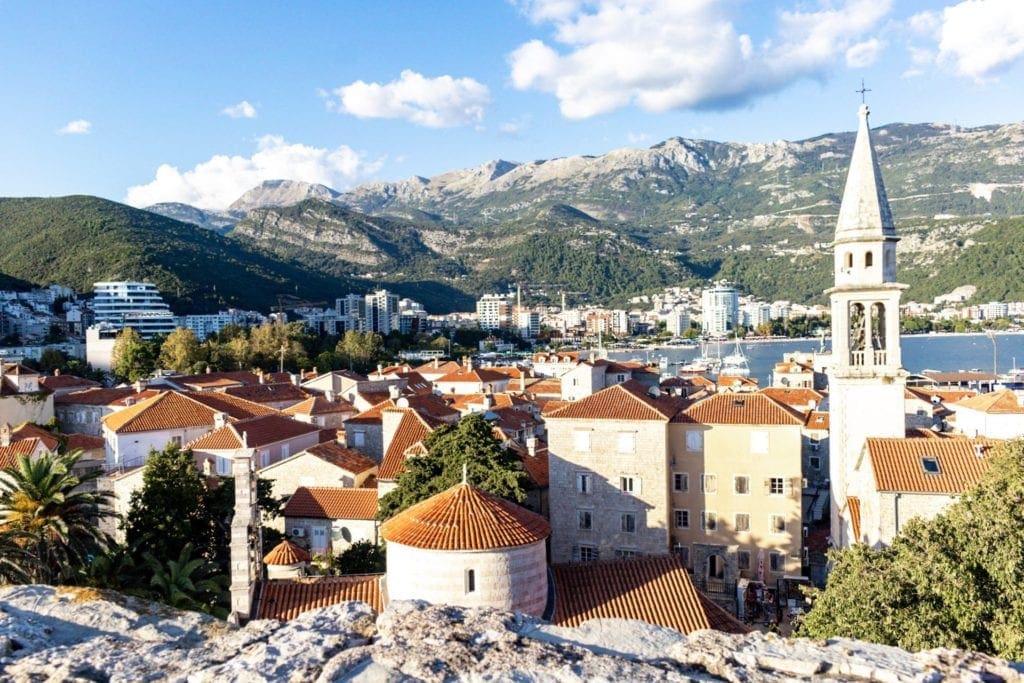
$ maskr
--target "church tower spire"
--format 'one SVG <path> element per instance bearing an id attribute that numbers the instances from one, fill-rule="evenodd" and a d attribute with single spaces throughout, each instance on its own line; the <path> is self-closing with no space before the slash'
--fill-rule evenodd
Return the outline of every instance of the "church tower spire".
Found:
<path id="1" fill-rule="evenodd" d="M 842 547 L 858 541 L 852 533 L 849 498 L 858 498 L 856 466 L 867 437 L 905 437 L 904 392 L 906 374 L 901 363 L 899 304 L 905 285 L 896 283 L 896 231 L 868 124 L 868 105 L 860 105 L 859 124 L 836 228 L 834 247 L 834 286 L 826 292 L 830 297 L 832 321 L 832 351 L 829 370 L 830 440 L 830 474 L 833 544 Z"/>

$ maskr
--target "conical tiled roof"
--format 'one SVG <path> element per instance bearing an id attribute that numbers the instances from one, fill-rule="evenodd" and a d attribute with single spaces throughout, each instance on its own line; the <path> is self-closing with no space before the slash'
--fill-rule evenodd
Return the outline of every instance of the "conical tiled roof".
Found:
<path id="1" fill-rule="evenodd" d="M 308 552 L 290 541 L 286 539 L 273 548 L 264 558 L 264 563 L 268 565 L 285 566 L 297 564 L 303 562 L 309 562 L 311 558 Z"/>
<path id="2" fill-rule="evenodd" d="M 442 550 L 483 550 L 526 545 L 544 540 L 550 535 L 551 529 L 546 519 L 515 504 L 461 482 L 453 487 L 413 506 L 385 522 L 381 528 L 382 535 L 389 542 L 425 549 Z"/>
<path id="3" fill-rule="evenodd" d="M 877 240 L 884 237 L 895 238 L 895 227 L 876 155 L 872 144 L 868 122 L 869 108 L 862 104 L 859 111 L 860 121 L 849 169 L 836 229 L 836 243 L 865 240 Z"/>

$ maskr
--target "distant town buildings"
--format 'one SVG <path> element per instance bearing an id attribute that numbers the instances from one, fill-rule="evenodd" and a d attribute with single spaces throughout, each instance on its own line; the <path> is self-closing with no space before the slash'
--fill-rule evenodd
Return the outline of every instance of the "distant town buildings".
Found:
<path id="1" fill-rule="evenodd" d="M 94 297 L 92 305 L 96 324 L 122 329 L 129 326 L 137 331 L 143 339 L 150 339 L 155 336 L 170 334 L 178 325 L 168 305 L 163 300 L 157 287 L 151 283 L 128 281 L 108 281 L 94 283 Z"/>
<path id="2" fill-rule="evenodd" d="M 706 335 L 712 337 L 726 337 L 734 333 L 739 323 L 739 297 L 738 292 L 734 287 L 721 283 L 703 290 L 701 296 L 702 332 Z"/>

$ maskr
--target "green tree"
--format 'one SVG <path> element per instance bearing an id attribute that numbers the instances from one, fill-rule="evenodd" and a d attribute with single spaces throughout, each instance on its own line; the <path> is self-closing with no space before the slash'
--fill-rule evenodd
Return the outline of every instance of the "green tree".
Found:
<path id="1" fill-rule="evenodd" d="M 128 546 L 146 549 L 160 562 L 178 558 L 186 545 L 192 542 L 204 558 L 211 561 L 218 556 L 218 546 L 223 544 L 216 519 L 210 508 L 210 495 L 196 468 L 192 452 L 171 444 L 161 451 L 151 450 L 143 473 L 143 486 L 132 494 L 124 524 Z"/>
<path id="2" fill-rule="evenodd" d="M 200 358 L 200 345 L 194 332 L 187 328 L 177 328 L 167 336 L 160 349 L 159 363 L 160 367 L 174 370 L 178 372 L 185 372 L 190 371 Z"/>
<path id="3" fill-rule="evenodd" d="M 363 574 L 382 573 L 386 571 L 386 552 L 383 546 L 375 544 L 367 540 L 362 540 L 354 543 L 339 555 L 333 558 L 332 565 L 333 572 L 341 575 L 352 574 Z"/>
<path id="4" fill-rule="evenodd" d="M 821 638 L 837 636 L 857 638 L 913 650 L 951 646 L 991 653 L 1016 661 L 1024 658 L 1024 507 L 1024 441 L 1018 440 L 1005 443 L 991 459 L 990 468 L 977 487 L 939 516 L 929 521 L 913 520 L 905 526 L 890 547 L 875 550 L 860 545 L 832 554 L 834 565 L 826 589 L 815 596 L 813 607 L 800 622 L 799 635 Z"/>
<path id="5" fill-rule="evenodd" d="M 46 347 L 40 355 L 39 364 L 41 370 L 45 372 L 51 372 L 56 369 L 63 369 L 69 359 L 61 350 L 51 347 Z"/>
<path id="6" fill-rule="evenodd" d="M 396 488 L 380 499 L 379 518 L 386 519 L 416 503 L 451 487 L 462 480 L 463 465 L 466 465 L 467 481 L 474 486 L 515 502 L 521 502 L 525 499 L 529 480 L 515 454 L 502 446 L 493 435 L 491 426 L 480 414 L 472 414 L 463 417 L 456 425 L 446 425 L 431 434 L 425 441 L 428 455 L 409 458 L 405 461 L 405 469 L 399 476 Z"/>
<path id="7" fill-rule="evenodd" d="M 120 378 L 132 381 L 149 376 L 155 368 L 157 359 L 156 346 L 152 341 L 143 340 L 139 334 L 132 328 L 126 327 L 118 334 L 113 347 L 111 359 L 111 367 L 114 374 Z"/>
<path id="8" fill-rule="evenodd" d="M 383 339 L 379 334 L 372 332 L 359 332 L 349 329 L 338 343 L 335 350 L 335 354 L 352 369 L 359 371 L 368 371 L 381 358 L 383 347 Z"/>
<path id="9" fill-rule="evenodd" d="M 107 505 L 108 494 L 94 493 L 79 487 L 83 484 L 88 484 L 99 476 L 98 471 L 78 476 L 72 471 L 81 456 L 81 450 L 63 455 L 46 455 L 36 458 L 19 455 L 13 466 L 0 471 L 0 526 L 10 543 L 11 537 L 24 550 L 13 559 L 22 563 L 21 571 L 31 582 L 50 583 L 67 580 L 75 576 L 91 557 L 106 550 L 111 540 L 96 527 L 96 520 L 113 514 Z"/>
<path id="10" fill-rule="evenodd" d="M 226 616 L 226 610 L 217 604 L 222 602 L 229 581 L 226 576 L 217 574 L 217 566 L 200 557 L 192 557 L 193 547 L 191 543 L 184 546 L 176 558 L 159 561 L 152 553 L 145 553 L 144 558 L 152 574 L 149 584 L 155 591 L 157 598 L 166 604 L 181 609 L 209 612 L 221 616 Z"/>

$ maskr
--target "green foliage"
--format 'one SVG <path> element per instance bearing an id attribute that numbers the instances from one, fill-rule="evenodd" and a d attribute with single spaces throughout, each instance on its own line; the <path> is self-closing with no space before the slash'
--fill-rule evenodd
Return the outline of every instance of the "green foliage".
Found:
<path id="1" fill-rule="evenodd" d="M 910 650 L 953 647 L 992 653 L 1015 661 L 1024 658 L 1024 499 L 1024 440 L 1005 443 L 992 457 L 991 467 L 977 487 L 932 521 L 913 520 L 904 527 L 889 548 L 874 550 L 860 545 L 832 554 L 834 565 L 826 589 L 815 597 L 813 609 L 800 621 L 799 635 L 821 638 L 844 636 L 898 646 Z"/>
<path id="2" fill-rule="evenodd" d="M 156 367 L 159 350 L 159 343 L 155 340 L 144 340 L 133 328 L 127 327 L 120 332 L 115 340 L 111 357 L 111 368 L 114 375 L 123 380 L 131 382 L 151 375 Z"/>
<path id="3" fill-rule="evenodd" d="M 365 574 L 382 573 L 386 571 L 386 551 L 382 545 L 377 545 L 367 540 L 362 540 L 354 543 L 339 555 L 334 557 L 332 561 L 332 573 L 344 575 L 349 574 Z"/>
<path id="4" fill-rule="evenodd" d="M 383 360 L 383 339 L 379 334 L 372 332 L 360 332 L 349 330 L 338 343 L 334 352 L 335 356 L 342 360 L 348 368 L 361 372 L 365 372 L 373 368 L 379 360 Z"/>
<path id="5" fill-rule="evenodd" d="M 0 575 L 9 579 L 22 577 L 32 582 L 53 583 L 71 580 L 88 562 L 90 557 L 105 551 L 111 540 L 96 527 L 96 520 L 113 514 L 108 506 L 108 494 L 80 488 L 83 484 L 87 486 L 99 476 L 99 471 L 79 476 L 72 471 L 81 456 L 81 450 L 64 455 L 45 454 L 37 458 L 19 455 L 13 466 L 0 471 L 0 549 L 7 548 L 0 563 Z"/>
<path id="6" fill-rule="evenodd" d="M 158 560 L 152 553 L 144 553 L 144 559 L 152 574 L 149 582 L 155 592 L 155 596 L 164 603 L 180 609 L 208 612 L 223 617 L 227 615 L 227 610 L 223 605 L 226 590 L 230 582 L 227 576 L 217 573 L 217 567 L 201 557 L 197 558 L 192 557 L 193 549 L 192 544 L 186 544 L 175 559 Z"/>
<path id="7" fill-rule="evenodd" d="M 160 367 L 184 373 L 190 371 L 200 359 L 200 348 L 198 340 L 194 332 L 187 328 L 177 328 L 167 336 L 160 348 L 159 359 L 158 363 Z"/>
<path id="8" fill-rule="evenodd" d="M 466 467 L 468 484 L 515 502 L 522 502 L 525 498 L 529 480 L 515 454 L 502 446 L 494 436 L 490 424 L 479 414 L 465 415 L 456 425 L 445 425 L 429 435 L 425 441 L 428 455 L 408 458 L 398 479 L 396 488 L 381 498 L 378 516 L 384 520 L 420 501 L 448 489 L 462 480 L 463 465 Z"/>

